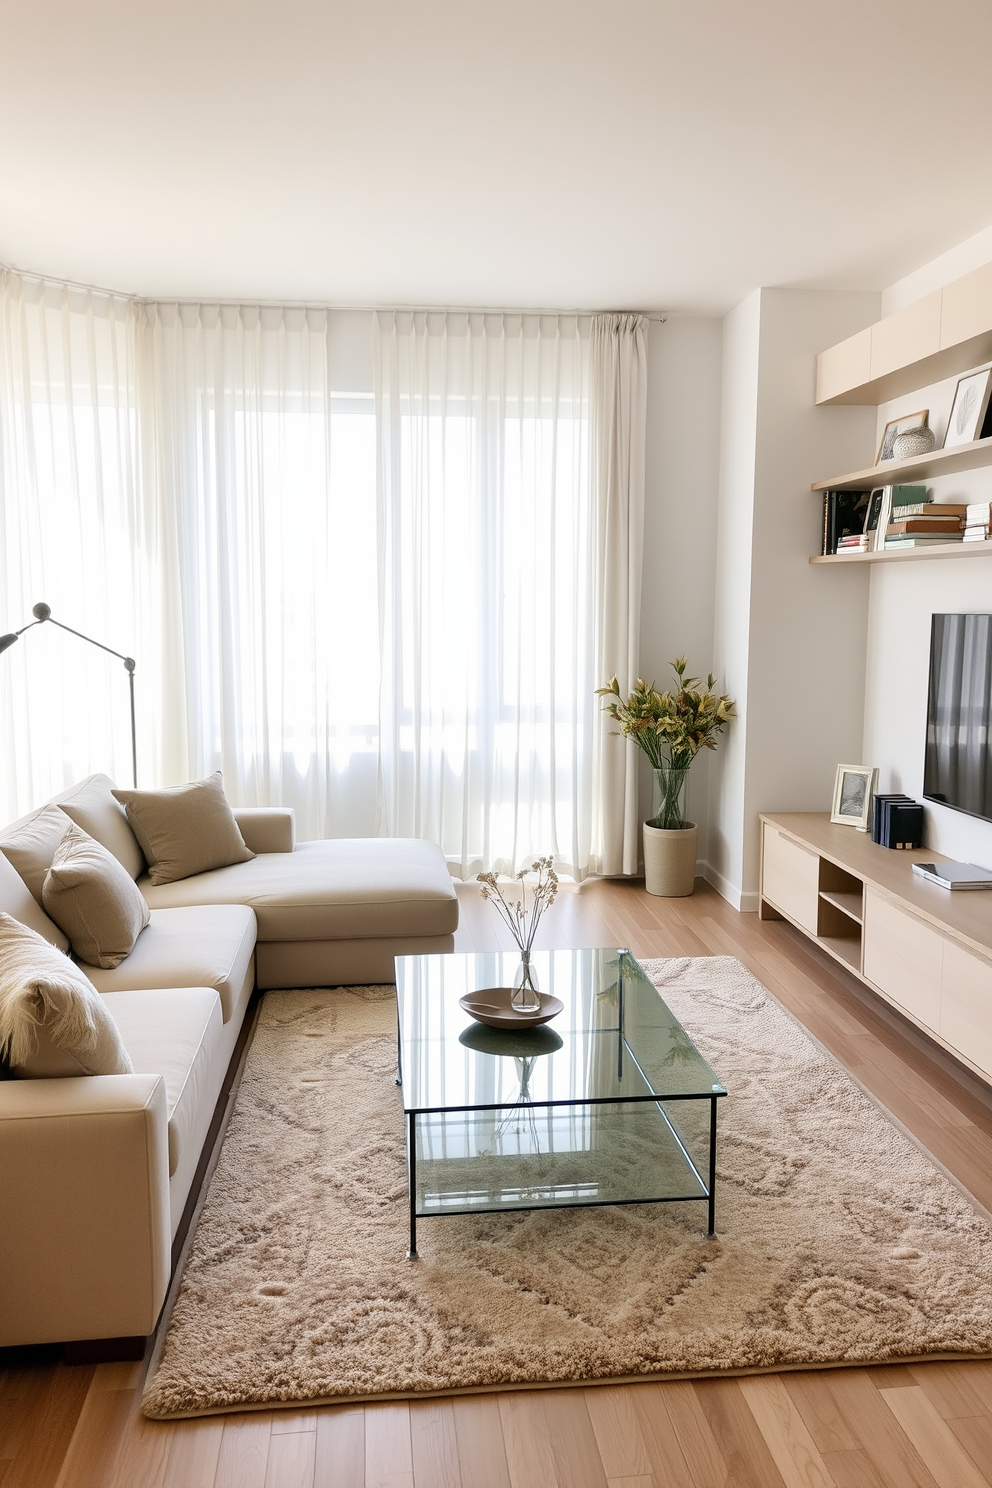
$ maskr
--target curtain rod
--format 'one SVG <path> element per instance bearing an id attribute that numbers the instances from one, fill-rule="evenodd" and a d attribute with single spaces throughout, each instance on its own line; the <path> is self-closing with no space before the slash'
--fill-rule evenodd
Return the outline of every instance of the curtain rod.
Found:
<path id="1" fill-rule="evenodd" d="M 363 313 L 481 314 L 534 315 L 538 316 L 616 314 L 636 314 L 653 323 L 665 323 L 669 317 L 667 313 L 656 311 L 526 307 L 446 306 L 403 305 L 392 304 L 366 305 L 317 301 L 277 300 L 207 296 L 199 299 L 181 296 L 144 296 L 128 291 L 43 274 L 0 262 L 0 269 L 40 283 L 54 284 L 72 290 L 128 300 L 141 305 L 158 304 L 200 304 L 270 308 L 337 310 L 352 310 Z"/>

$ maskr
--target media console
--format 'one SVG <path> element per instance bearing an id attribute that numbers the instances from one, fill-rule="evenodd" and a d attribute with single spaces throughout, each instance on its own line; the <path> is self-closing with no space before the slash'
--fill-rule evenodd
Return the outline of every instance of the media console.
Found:
<path id="1" fill-rule="evenodd" d="M 830 823 L 827 813 L 761 814 L 760 919 L 785 918 L 976 1073 L 992 1083 L 992 891 L 947 891 L 912 873 L 913 861 L 941 861 L 943 856 L 926 849 L 901 852 L 880 847 L 853 828 Z"/>

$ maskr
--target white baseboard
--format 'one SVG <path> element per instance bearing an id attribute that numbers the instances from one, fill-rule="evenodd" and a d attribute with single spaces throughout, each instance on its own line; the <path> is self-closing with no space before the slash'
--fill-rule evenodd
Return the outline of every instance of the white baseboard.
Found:
<path id="1" fill-rule="evenodd" d="M 744 891 L 724 877 L 721 873 L 706 862 L 697 862 L 697 876 L 701 876 L 715 888 L 720 895 L 740 913 L 757 913 L 759 906 L 759 895 L 757 891 Z"/>

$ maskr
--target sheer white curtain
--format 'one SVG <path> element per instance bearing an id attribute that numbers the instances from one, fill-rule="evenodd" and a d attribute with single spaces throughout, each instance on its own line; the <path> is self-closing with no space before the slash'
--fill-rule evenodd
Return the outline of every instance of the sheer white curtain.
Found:
<path id="1" fill-rule="evenodd" d="M 636 670 L 640 543 L 643 515 L 644 323 L 633 317 L 534 316 L 394 313 L 375 317 L 374 359 L 379 450 L 379 589 L 382 662 L 379 831 L 436 839 L 456 874 L 468 877 L 486 866 L 511 873 L 540 854 L 554 853 L 561 869 L 580 879 L 591 871 L 617 872 L 629 859 L 623 824 L 634 796 L 625 746 L 607 738 L 594 690 L 610 673 Z"/>
<path id="2" fill-rule="evenodd" d="M 229 796 L 241 804 L 294 805 L 302 837 L 370 833 L 374 818 L 378 692 L 374 428 L 371 403 L 332 397 L 328 376 L 328 315 L 323 310 L 191 305 L 145 305 L 142 310 L 142 425 L 148 439 L 144 472 L 159 594 L 163 713 L 158 773 L 167 780 L 194 778 L 221 767 Z"/>
<path id="3" fill-rule="evenodd" d="M 75 289 L 0 270 L 0 633 L 29 624 L 33 603 L 47 601 L 55 618 L 120 652 L 139 658 L 138 697 L 148 695 L 148 676 L 139 662 L 147 652 L 145 535 L 138 493 L 134 310 L 127 298 Z M 0 820 L 8 821 L 94 768 L 131 782 L 130 722 L 127 679 L 122 663 L 48 624 L 33 628 L 0 657 Z M 148 746 L 150 730 L 142 712 L 140 748 Z"/>

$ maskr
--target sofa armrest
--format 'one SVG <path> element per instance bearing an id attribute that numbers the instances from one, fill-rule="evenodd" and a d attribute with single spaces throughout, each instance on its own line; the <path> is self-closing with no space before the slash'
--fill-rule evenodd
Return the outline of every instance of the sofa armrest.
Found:
<path id="1" fill-rule="evenodd" d="M 166 1091 L 162 1077 L 154 1074 L 0 1081 L 0 1191 L 4 1215 L 0 1230 L 0 1346 L 147 1335 L 153 1331 L 169 1285 L 171 1246 Z"/>
<path id="2" fill-rule="evenodd" d="M 235 819 L 247 846 L 253 853 L 289 853 L 295 849 L 295 813 L 292 807 L 272 807 L 268 808 L 238 808 L 234 810 Z"/>

